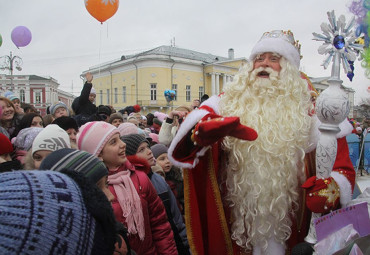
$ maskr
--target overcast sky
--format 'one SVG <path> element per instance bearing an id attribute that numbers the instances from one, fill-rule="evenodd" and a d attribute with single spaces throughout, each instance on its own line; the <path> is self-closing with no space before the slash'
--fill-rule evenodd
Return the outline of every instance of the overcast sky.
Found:
<path id="1" fill-rule="evenodd" d="M 177 48 L 178 47 L 227 57 L 228 48 L 234 48 L 236 58 L 249 56 L 251 49 L 264 32 L 277 29 L 292 30 L 295 36 L 302 44 L 302 70 L 310 76 L 316 77 L 331 76 L 331 66 L 326 70 L 320 65 L 325 58 L 316 51 L 322 42 L 312 41 L 312 32 L 322 33 L 320 27 L 322 22 L 328 23 L 327 11 L 335 10 L 337 17 L 343 13 L 348 21 L 352 16 L 347 7 L 352 1 L 334 0 L 183 0 L 120 0 L 119 8 L 116 14 L 102 25 L 87 12 L 83 0 L 0 0 L 0 33 L 4 41 L 0 49 L 0 56 L 9 55 L 10 51 L 23 58 L 22 72 L 15 70 L 13 74 L 31 74 L 54 77 L 60 84 L 60 89 L 78 94 L 82 86 L 81 73 L 91 67 L 107 61 L 117 59 L 124 55 L 136 53 L 163 45 L 170 45 L 174 37 Z M 356 92 L 355 97 L 357 103 L 361 97 L 370 96 L 366 89 L 370 84 L 358 60 L 355 65 L 355 76 L 351 84 L 342 70 L 341 78 L 345 86 L 353 88 Z M 20 25 L 28 27 L 32 33 L 32 41 L 28 46 L 18 49 L 11 40 L 11 30 Z"/>

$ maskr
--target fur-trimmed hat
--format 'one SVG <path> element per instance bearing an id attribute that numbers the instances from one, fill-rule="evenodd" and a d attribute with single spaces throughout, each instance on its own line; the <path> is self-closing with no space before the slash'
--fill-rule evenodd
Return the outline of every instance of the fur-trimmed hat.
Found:
<path id="1" fill-rule="evenodd" d="M 64 174 L 52 171 L 41 171 L 30 170 L 2 173 L 0 180 L 0 254 L 29 254 L 33 255 L 44 254 L 113 254 L 115 241 L 114 216 L 109 202 L 102 191 L 83 176 L 79 176 L 75 173 L 68 176 Z"/>
<path id="2" fill-rule="evenodd" d="M 95 156 L 98 156 L 110 138 L 115 134 L 119 134 L 119 130 L 114 126 L 106 122 L 102 121 L 96 121 L 92 122 L 89 122 L 81 126 L 78 133 L 76 138 L 77 140 L 77 145 L 80 150 L 86 151 Z"/>
<path id="3" fill-rule="evenodd" d="M 53 152 L 46 157 L 42 162 L 40 166 L 40 170 L 48 170 L 61 171 L 65 168 L 81 173 L 88 178 L 94 182 L 92 183 L 96 183 L 103 177 L 108 175 L 108 170 L 104 163 L 101 160 L 87 152 L 68 148 L 65 148 L 60 150 Z"/>
<path id="4" fill-rule="evenodd" d="M 134 155 L 136 154 L 139 147 L 143 142 L 146 142 L 149 146 L 149 142 L 143 135 L 139 134 L 130 134 L 132 135 L 127 135 L 121 136 L 121 140 L 126 144 L 126 155 L 131 156 L 129 155 Z"/>
<path id="5" fill-rule="evenodd" d="M 121 119 L 123 123 L 123 117 L 121 113 L 118 112 L 116 113 L 111 114 L 109 119 L 109 123 L 112 124 L 112 122 L 116 119 Z"/>
<path id="6" fill-rule="evenodd" d="M 295 41 L 293 34 L 290 30 L 286 31 L 280 30 L 275 30 L 270 32 L 265 32 L 261 38 L 257 43 L 252 50 L 249 60 L 253 62 L 256 57 L 261 54 L 268 52 L 276 53 L 282 56 L 288 60 L 291 64 L 295 66 L 299 69 L 301 56 L 300 55 L 300 46 L 297 41 Z"/>
<path id="7" fill-rule="evenodd" d="M 53 121 L 52 124 L 55 124 L 62 128 L 62 129 L 66 131 L 71 128 L 77 131 L 78 131 L 78 126 L 76 120 L 74 118 L 67 116 L 61 116 Z"/>

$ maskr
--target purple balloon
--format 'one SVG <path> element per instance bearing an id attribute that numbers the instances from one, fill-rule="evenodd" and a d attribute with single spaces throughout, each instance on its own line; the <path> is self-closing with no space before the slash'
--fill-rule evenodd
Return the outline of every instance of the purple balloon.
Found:
<path id="1" fill-rule="evenodd" d="M 27 46 L 31 41 L 32 37 L 31 31 L 26 27 L 24 26 L 18 26 L 13 29 L 11 34 L 11 38 L 13 42 L 18 48 L 21 47 Z"/>

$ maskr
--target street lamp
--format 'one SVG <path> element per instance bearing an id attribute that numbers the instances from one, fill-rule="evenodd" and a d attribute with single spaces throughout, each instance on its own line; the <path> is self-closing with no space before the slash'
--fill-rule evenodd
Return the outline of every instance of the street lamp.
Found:
<path id="1" fill-rule="evenodd" d="M 10 74 L 11 83 L 11 87 L 10 90 L 12 91 L 14 90 L 13 79 L 13 70 L 14 66 L 18 71 L 21 71 L 22 69 L 23 59 L 18 56 L 14 56 L 13 57 L 12 52 L 10 52 L 10 55 L 6 55 L 1 57 L 0 58 L 3 62 L 0 67 L 1 70 L 9 70 Z"/>

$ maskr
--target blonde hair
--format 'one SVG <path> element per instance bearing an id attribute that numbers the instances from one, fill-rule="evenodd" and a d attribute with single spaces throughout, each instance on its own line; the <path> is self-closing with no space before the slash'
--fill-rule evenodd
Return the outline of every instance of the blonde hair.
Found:
<path id="1" fill-rule="evenodd" d="M 28 150 L 25 157 L 24 162 L 24 167 L 23 165 L 24 170 L 31 170 L 35 169 L 34 161 L 32 155 L 32 148 Z"/>
<path id="2" fill-rule="evenodd" d="M 180 105 L 182 106 L 178 106 L 178 107 L 174 109 L 177 111 L 185 111 L 190 112 L 193 110 L 191 108 L 185 105 Z"/>
<path id="3" fill-rule="evenodd" d="M 281 71 L 270 74 L 270 79 L 261 79 L 256 76 L 259 70 L 252 71 L 253 63 L 249 63 L 242 67 L 239 73 L 231 84 L 225 88 L 220 107 L 223 116 L 239 116 L 242 124 L 252 127 L 257 131 L 258 137 L 256 141 L 250 142 L 228 137 L 224 141 L 223 145 L 228 153 L 228 162 L 226 175 L 224 179 L 227 189 L 226 200 L 232 209 L 232 217 L 234 221 L 231 228 L 232 237 L 239 246 L 249 249 L 257 245 L 266 251 L 268 239 L 274 238 L 278 242 L 284 244 L 291 234 L 291 217 L 294 211 L 298 206 L 298 177 L 304 173 L 303 166 L 304 151 L 308 144 L 308 138 L 310 123 L 309 111 L 311 107 L 310 98 L 306 83 L 301 79 L 298 70 L 283 58 L 280 59 Z"/>

